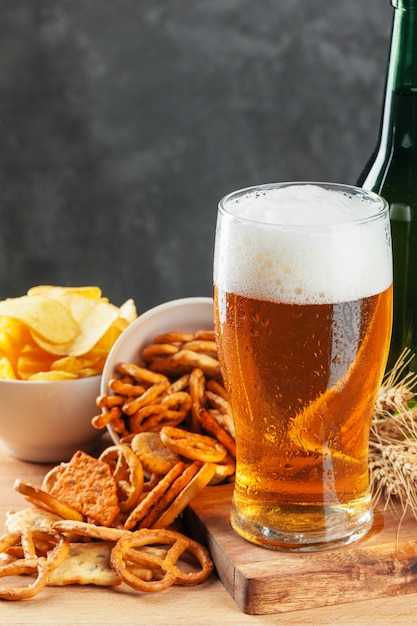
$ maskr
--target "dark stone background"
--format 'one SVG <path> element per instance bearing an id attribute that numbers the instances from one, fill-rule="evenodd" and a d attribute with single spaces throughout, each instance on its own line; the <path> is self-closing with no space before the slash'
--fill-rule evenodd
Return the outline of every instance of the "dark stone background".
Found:
<path id="1" fill-rule="evenodd" d="M 373 147 L 377 136 L 391 24 L 392 10 L 389 0 L 173 0 L 0 0 L 0 298 L 21 295 L 33 284 L 98 284 L 116 305 L 133 296 L 140 312 L 167 299 L 196 295 L 211 295 L 211 270 L 217 201 L 234 188 L 265 182 L 292 180 L 323 180 L 354 183 Z"/>

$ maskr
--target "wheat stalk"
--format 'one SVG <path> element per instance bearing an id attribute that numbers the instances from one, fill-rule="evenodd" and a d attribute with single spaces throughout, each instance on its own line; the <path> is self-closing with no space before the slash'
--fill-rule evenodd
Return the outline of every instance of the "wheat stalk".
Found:
<path id="1" fill-rule="evenodd" d="M 411 361 L 413 357 L 410 350 L 405 349 L 392 370 L 388 372 L 380 388 L 374 409 L 371 427 L 369 446 L 369 471 L 370 483 L 374 504 L 385 498 L 385 508 L 391 508 L 394 500 L 399 500 L 404 514 L 409 507 L 417 519 L 417 405 L 413 407 L 415 395 L 413 389 L 417 381 L 417 374 L 412 372 L 404 373 L 407 366 Z"/>

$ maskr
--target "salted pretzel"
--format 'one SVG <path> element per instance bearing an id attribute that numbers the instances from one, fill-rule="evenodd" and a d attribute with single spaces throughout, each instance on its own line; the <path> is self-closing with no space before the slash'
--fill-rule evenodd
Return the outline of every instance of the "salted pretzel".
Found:
<path id="1" fill-rule="evenodd" d="M 156 359 L 150 364 L 149 369 L 153 372 L 157 372 L 169 375 L 180 375 L 190 371 L 196 367 L 202 369 L 205 374 L 211 377 L 216 377 L 220 376 L 220 366 L 217 359 L 209 355 L 202 353 L 197 353 L 192 350 L 182 349 L 174 354 L 162 359 Z"/>
<path id="2" fill-rule="evenodd" d="M 116 481 L 118 498 L 120 511 L 124 512 L 129 511 L 135 506 L 143 490 L 144 478 L 143 467 L 138 457 L 130 447 L 123 444 L 107 447 L 100 456 L 99 460 L 106 462 L 111 467 L 114 480 Z"/>
<path id="3" fill-rule="evenodd" d="M 0 577 L 3 578 L 24 575 L 36 575 L 35 580 L 26 586 L 0 585 L 0 598 L 8 600 L 18 600 L 34 597 L 47 584 L 49 571 L 58 567 L 64 561 L 70 550 L 70 545 L 68 539 L 58 531 L 45 527 L 33 526 L 3 535 L 0 539 L 0 554 L 9 556 L 8 562 L 0 566 Z"/>
<path id="4" fill-rule="evenodd" d="M 199 492 L 211 482 L 216 470 L 216 465 L 213 463 L 198 463 L 199 469 L 184 488 L 180 492 L 173 501 L 152 525 L 152 528 L 168 528 Z"/>
<path id="5" fill-rule="evenodd" d="M 227 450 L 222 443 L 212 437 L 187 431 L 185 429 L 167 426 L 162 428 L 160 432 L 160 436 L 163 443 L 171 450 L 184 457 L 189 459 L 215 463 L 220 462 L 227 456 Z"/>
<path id="6" fill-rule="evenodd" d="M 122 580 L 132 587 L 140 591 L 151 592 L 163 590 L 176 583 L 187 585 L 200 583 L 207 579 L 213 570 L 213 563 L 207 551 L 203 546 L 179 533 L 167 530 L 154 530 L 142 529 L 131 533 L 126 533 L 118 541 L 111 552 L 111 563 Z M 179 560 L 187 552 L 194 556 L 201 568 L 198 572 L 183 572 L 178 565 Z M 134 574 L 130 568 L 131 563 L 149 568 L 156 572 L 156 577 L 151 580 L 144 580 Z M 141 551 L 142 547 L 150 545 L 159 545 L 168 546 L 165 556 L 161 557 L 157 554 Z"/>
<path id="7" fill-rule="evenodd" d="M 147 383 L 154 384 L 159 382 L 163 382 L 167 380 L 166 376 L 160 373 L 153 372 L 148 369 L 135 364 L 122 362 L 118 364 L 116 368 L 120 374 L 129 376 L 140 383 Z"/>
<path id="8" fill-rule="evenodd" d="M 27 500 L 43 509 L 56 514 L 62 518 L 83 521 L 83 515 L 73 507 L 67 504 L 45 491 L 23 480 L 17 479 L 14 484 L 14 489 L 23 495 Z"/>
<path id="9" fill-rule="evenodd" d="M 193 339 L 193 335 L 187 332 L 179 331 L 172 331 L 159 334 L 154 338 L 154 344 L 182 344 L 192 340 Z"/>
<path id="10" fill-rule="evenodd" d="M 125 531 L 124 529 L 101 526 L 86 522 L 82 522 L 71 520 L 60 520 L 52 523 L 52 528 L 56 531 L 63 534 L 77 535 L 90 539 L 114 542 L 118 541 Z"/>
<path id="11" fill-rule="evenodd" d="M 153 489 L 146 494 L 146 495 L 130 513 L 125 522 L 124 527 L 129 530 L 131 530 L 138 526 L 148 512 L 169 488 L 173 481 L 181 475 L 185 468 L 185 464 L 183 461 L 179 461 L 172 467 L 168 473 L 159 480 Z"/>
<path id="12" fill-rule="evenodd" d="M 193 432 L 200 433 L 201 431 L 201 426 L 198 415 L 199 409 L 206 403 L 206 379 L 203 371 L 199 368 L 194 368 L 189 377 L 189 391 L 191 399 L 191 420 Z"/>
<path id="13" fill-rule="evenodd" d="M 200 407 L 198 413 L 198 417 L 205 431 L 213 435 L 226 449 L 233 458 L 236 458 L 236 445 L 234 439 L 230 435 L 208 411 L 204 407 Z"/>
<path id="14" fill-rule="evenodd" d="M 154 383 L 152 386 L 147 389 L 144 393 L 137 397 L 130 398 L 124 403 L 122 408 L 123 412 L 127 415 L 132 415 L 141 408 L 151 403 L 158 398 L 161 394 L 167 390 L 170 384 L 169 380 L 167 378 L 166 380 Z"/>

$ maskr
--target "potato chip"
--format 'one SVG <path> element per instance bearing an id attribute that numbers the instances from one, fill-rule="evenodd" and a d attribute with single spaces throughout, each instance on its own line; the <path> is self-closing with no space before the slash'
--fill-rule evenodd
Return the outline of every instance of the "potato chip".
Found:
<path id="1" fill-rule="evenodd" d="M 120 308 L 120 317 L 125 320 L 130 324 L 135 320 L 137 316 L 137 312 L 135 304 L 133 299 L 129 299 L 123 303 Z"/>
<path id="2" fill-rule="evenodd" d="M 103 296 L 100 288 L 95 286 L 67 287 L 43 285 L 33 287 L 28 290 L 27 295 L 31 296 L 42 295 L 52 297 L 59 299 L 63 297 L 67 294 L 77 294 L 88 298 L 99 299 Z"/>
<path id="3" fill-rule="evenodd" d="M 25 296 L 0 301 L 0 357 L 4 357 L 1 364 L 0 376 L 8 379 L 43 380 L 62 380 L 78 377 L 101 375 L 108 354 L 115 342 L 121 334 L 138 315 L 133 299 L 129 299 L 119 308 L 109 302 L 108 298 L 102 296 L 101 288 L 95 286 L 77 287 L 67 287 L 44 285 L 39 285 L 28 290 Z"/>
<path id="4" fill-rule="evenodd" d="M 82 297 L 77 295 L 73 295 L 67 300 L 72 316 L 76 320 L 78 327 L 78 333 L 71 342 L 60 343 L 48 341 L 44 337 L 33 334 L 35 341 L 44 349 L 54 354 L 58 355 L 77 356 L 82 355 L 89 351 L 109 328 L 119 317 L 119 309 L 115 306 L 109 303 Z"/>
<path id="5" fill-rule="evenodd" d="M 7 356 L 0 356 L 0 379 L 4 379 L 11 380 L 16 379 L 16 374 L 12 365 L 10 361 Z"/>
<path id="6" fill-rule="evenodd" d="M 60 302 L 52 298 L 41 296 L 23 296 L 17 298 L 4 300 L 0 302 L 0 315 L 11 317 L 24 323 L 35 333 L 46 341 L 55 344 L 67 344 L 75 340 L 79 331 L 79 327 L 70 310 Z"/>
<path id="7" fill-rule="evenodd" d="M 29 379 L 34 374 L 41 371 L 48 371 L 56 358 L 57 357 L 43 350 L 31 339 L 29 343 L 24 348 L 19 355 L 17 362 L 16 369 L 17 377 L 21 379 Z"/>
<path id="8" fill-rule="evenodd" d="M 35 381 L 53 381 L 68 380 L 72 380 L 78 378 L 76 374 L 60 370 L 55 371 L 51 370 L 51 371 L 38 372 L 29 376 L 28 380 Z"/>

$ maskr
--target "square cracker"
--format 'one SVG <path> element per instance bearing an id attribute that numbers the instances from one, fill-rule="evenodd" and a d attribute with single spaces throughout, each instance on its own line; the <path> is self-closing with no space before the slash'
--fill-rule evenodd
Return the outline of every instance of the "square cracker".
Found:
<path id="1" fill-rule="evenodd" d="M 112 474 L 110 466 L 106 463 L 89 455 L 82 451 L 77 451 L 66 465 L 64 469 L 50 490 L 51 495 L 72 506 L 87 518 L 99 525 L 110 526 L 119 512 L 119 507 L 117 493 L 117 486 Z"/>

